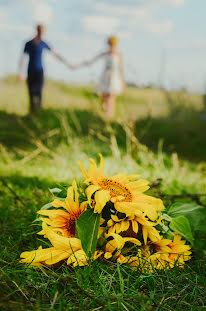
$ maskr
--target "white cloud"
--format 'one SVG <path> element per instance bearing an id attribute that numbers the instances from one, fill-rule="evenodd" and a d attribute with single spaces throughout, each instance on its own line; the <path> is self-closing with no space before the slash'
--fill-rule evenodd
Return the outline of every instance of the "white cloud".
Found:
<path id="1" fill-rule="evenodd" d="M 152 11 L 158 10 L 164 8 L 177 8 L 184 5 L 186 1 L 187 0 L 151 0 L 147 1 L 143 1 L 141 4 L 141 7 L 144 7 L 145 9 L 154 10 Z"/>
<path id="2" fill-rule="evenodd" d="M 5 8 L 2 6 L 0 6 L 0 20 L 1 22 L 5 20 L 8 16 L 8 12 L 7 12 L 6 8 Z"/>
<path id="3" fill-rule="evenodd" d="M 164 1 L 164 5 L 170 6 L 179 5 L 185 1 L 183 0 L 152 0 L 141 2 L 140 6 L 113 5 L 106 3 L 97 3 L 94 7 L 96 11 L 99 15 L 93 20 L 86 20 L 86 25 L 91 23 L 93 27 L 86 27 L 87 30 L 91 31 L 98 32 L 99 28 L 99 24 L 101 23 L 101 33 L 110 33 L 115 31 L 117 33 L 121 32 L 122 28 L 123 30 L 130 35 L 133 33 L 142 32 L 150 33 L 156 35 L 163 35 L 168 33 L 172 31 L 173 27 L 172 21 L 168 19 L 161 19 L 155 15 L 157 7 L 161 7 L 161 5 Z M 106 15 L 112 22 L 102 22 Z M 119 21 L 117 24 L 117 20 Z"/>
<path id="4" fill-rule="evenodd" d="M 183 6 L 185 4 L 186 0 L 167 0 L 162 0 L 162 3 L 164 1 L 164 3 L 165 3 L 172 6 L 177 7 Z"/>
<path id="5" fill-rule="evenodd" d="M 170 20 L 166 20 L 161 22 L 155 22 L 157 21 L 148 24 L 147 27 L 148 32 L 159 35 L 164 34 L 166 34 L 172 31 L 173 25 L 171 21 Z"/>
<path id="6" fill-rule="evenodd" d="M 106 13 L 110 15 L 113 14 L 116 16 L 124 16 L 140 18 L 144 18 L 147 14 L 147 12 L 144 7 L 138 7 L 124 6 L 126 5 L 119 6 L 111 5 L 104 3 L 97 3 L 94 7 L 96 11 Z"/>
<path id="7" fill-rule="evenodd" d="M 51 6 L 44 0 L 32 0 L 31 3 L 32 6 L 31 9 L 33 12 L 33 20 L 37 23 L 41 23 L 47 25 L 51 24 L 53 17 L 53 10 Z"/>
<path id="8" fill-rule="evenodd" d="M 120 24 L 120 23 L 119 19 L 115 17 L 106 16 L 93 15 L 89 15 L 91 16 L 85 16 L 83 19 L 83 26 L 87 29 L 85 30 L 91 31 L 97 33 L 107 34 L 107 35 L 112 33 L 115 32 Z"/>
<path id="9" fill-rule="evenodd" d="M 31 26 L 23 25 L 14 25 L 6 23 L 0 23 L 0 32 L 4 32 L 2 33 L 9 31 L 15 32 L 19 32 L 30 33 L 32 31 L 32 27 Z"/>
<path id="10" fill-rule="evenodd" d="M 198 51 L 206 50 L 206 40 L 203 36 L 203 38 L 193 38 L 189 40 L 184 40 L 184 39 L 172 41 L 167 42 L 166 46 L 164 46 L 168 49 L 187 50 L 189 51 L 194 50 L 200 50 Z"/>

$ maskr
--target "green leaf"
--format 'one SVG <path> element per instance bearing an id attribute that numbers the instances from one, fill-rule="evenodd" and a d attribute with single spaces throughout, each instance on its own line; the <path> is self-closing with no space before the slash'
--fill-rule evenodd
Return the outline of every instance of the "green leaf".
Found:
<path id="1" fill-rule="evenodd" d="M 88 257 L 90 257 L 95 251 L 96 250 L 97 238 L 99 230 L 101 214 L 95 213 L 94 214 L 93 209 L 89 209 L 87 210 L 81 214 L 76 223 L 77 231 L 82 244 L 82 247 Z"/>
<path id="2" fill-rule="evenodd" d="M 182 202 L 179 202 L 172 204 L 168 210 L 167 214 L 171 217 L 174 218 L 182 215 L 183 216 L 187 217 L 191 225 L 193 231 L 199 231 L 206 232 L 206 208 L 195 203 L 187 203 L 183 204 Z"/>
<path id="3" fill-rule="evenodd" d="M 45 205 L 40 208 L 42 209 L 50 209 L 48 208 L 52 207 L 52 203 L 49 203 L 45 204 Z"/>
<path id="4" fill-rule="evenodd" d="M 170 229 L 180 234 L 188 241 L 193 245 L 194 238 L 193 235 L 190 224 L 189 220 L 184 216 L 178 216 L 180 217 L 173 218 L 169 225 Z"/>
<path id="5" fill-rule="evenodd" d="M 48 190 L 53 194 L 54 194 L 62 192 L 62 189 L 58 188 L 53 188 Z"/>

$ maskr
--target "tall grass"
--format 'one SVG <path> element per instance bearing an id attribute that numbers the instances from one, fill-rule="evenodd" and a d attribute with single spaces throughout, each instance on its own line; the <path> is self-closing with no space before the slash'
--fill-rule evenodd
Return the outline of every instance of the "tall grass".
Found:
<path id="1" fill-rule="evenodd" d="M 161 271 L 156 274 L 148 274 L 115 264 L 96 263 L 85 268 L 73 270 L 66 266 L 34 270 L 18 263 L 19 255 L 23 250 L 37 248 L 41 242 L 35 236 L 39 229 L 38 224 L 33 221 L 39 208 L 50 200 L 49 189 L 59 184 L 68 186 L 73 178 L 82 179 L 77 161 L 80 160 L 86 165 L 90 156 L 98 160 L 98 152 L 103 153 L 105 160 L 105 171 L 109 176 L 120 172 L 131 173 L 138 173 L 149 180 L 152 185 L 150 193 L 163 198 L 166 206 L 175 200 L 194 201 L 193 197 L 174 198 L 166 195 L 194 193 L 206 193 L 205 131 L 205 123 L 200 120 L 202 105 L 200 96 L 182 93 L 166 94 L 162 91 L 128 89 L 124 96 L 118 100 L 116 117 L 108 122 L 101 112 L 97 98 L 93 95 L 89 87 L 68 86 L 62 83 L 51 81 L 46 85 L 44 101 L 44 110 L 32 117 L 27 115 L 27 102 L 25 86 L 17 84 L 15 80 L 10 78 L 1 82 L 0 105 L 0 174 L 1 194 L 0 199 L 1 219 L 1 267 L 0 310 L 146 310 L 205 310 L 205 263 L 198 253 L 193 254 L 193 258 L 186 266 L 184 270 Z M 198 204 L 206 205 L 206 199 L 200 196 Z"/>

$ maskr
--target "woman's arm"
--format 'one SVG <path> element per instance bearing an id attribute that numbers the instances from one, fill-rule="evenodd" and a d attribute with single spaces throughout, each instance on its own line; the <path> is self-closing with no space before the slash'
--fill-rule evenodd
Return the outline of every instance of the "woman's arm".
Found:
<path id="1" fill-rule="evenodd" d="M 85 61 L 81 63 L 78 65 L 76 66 L 79 67 L 83 66 L 87 66 L 91 65 L 97 61 L 101 58 L 105 56 L 107 53 L 108 52 L 105 52 L 101 53 L 97 55 L 93 58 L 91 60 Z"/>
<path id="2" fill-rule="evenodd" d="M 126 86 L 124 72 L 124 67 L 122 54 L 119 54 L 120 60 L 120 72 L 123 86 L 124 90 Z"/>

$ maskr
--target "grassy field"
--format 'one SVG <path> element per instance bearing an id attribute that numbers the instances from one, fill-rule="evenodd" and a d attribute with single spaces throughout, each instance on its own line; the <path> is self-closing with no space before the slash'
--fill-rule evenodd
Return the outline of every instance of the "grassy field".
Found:
<path id="1" fill-rule="evenodd" d="M 206 207 L 206 197 L 190 194 L 206 194 L 206 121 L 201 119 L 203 104 L 200 96 L 183 92 L 169 93 L 160 90 L 128 88 L 124 96 L 118 99 L 115 117 L 112 121 L 106 121 L 99 105 L 98 98 L 92 94 L 91 87 L 69 86 L 60 82 L 48 81 L 45 89 L 44 108 L 36 117 L 27 115 L 26 85 L 17 83 L 13 76 L 0 81 L 0 176 L 1 254 L 0 259 L 1 265 L 0 310 L 155 310 L 206 310 L 206 277 L 205 261 L 201 251 L 202 243 L 184 269 L 175 269 L 168 271 L 161 271 L 156 274 L 144 274 L 129 267 L 101 262 L 96 262 L 91 266 L 74 270 L 65 266 L 35 270 L 18 263 L 20 253 L 25 250 L 32 250 L 42 243 L 36 234 L 40 229 L 35 221 L 37 210 L 51 199 L 50 188 L 60 185 L 69 185 L 73 178 L 81 179 L 78 161 L 88 164 L 88 157 L 98 158 L 97 153 L 101 152 L 105 158 L 105 169 L 108 176 L 119 172 L 132 173 L 139 173 L 153 184 L 149 193 L 163 198 L 166 206 L 177 200 L 187 202 L 195 201 Z M 177 198 L 172 195 L 182 195 Z"/>

